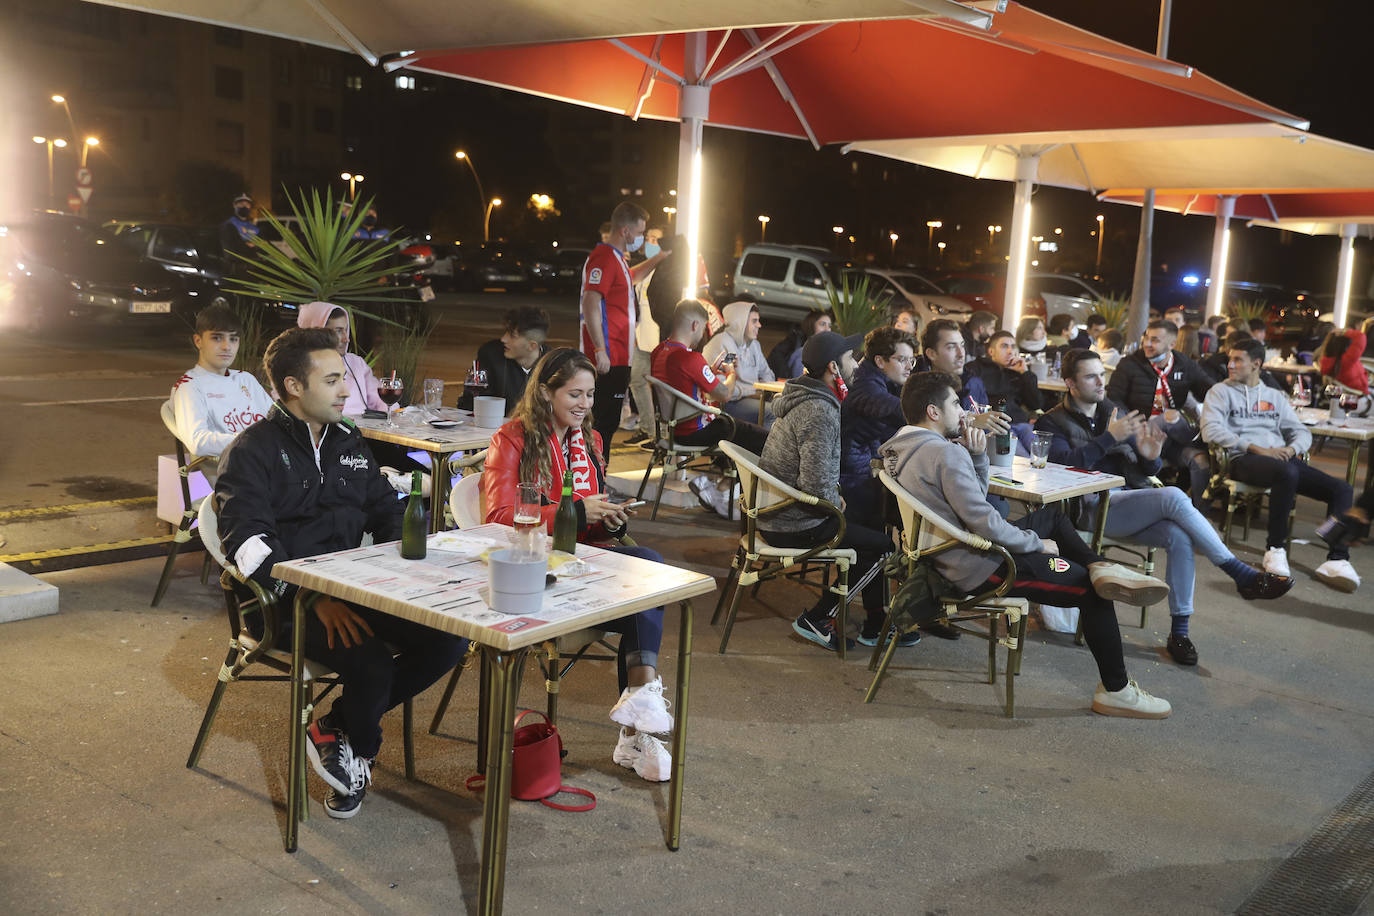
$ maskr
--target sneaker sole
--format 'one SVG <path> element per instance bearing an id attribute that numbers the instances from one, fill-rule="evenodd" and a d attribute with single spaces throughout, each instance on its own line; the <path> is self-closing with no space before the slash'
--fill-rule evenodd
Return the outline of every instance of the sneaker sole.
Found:
<path id="1" fill-rule="evenodd" d="M 1163 719 L 1170 716 L 1172 709 L 1159 713 L 1110 705 L 1094 700 L 1091 708 L 1093 712 L 1105 716 L 1144 719 Z"/>
<path id="2" fill-rule="evenodd" d="M 792 625 L 794 632 L 809 641 L 829 651 L 836 652 L 838 647 L 824 640 L 817 634 L 808 629 L 804 628 L 794 621 Z"/>
<path id="3" fill-rule="evenodd" d="M 348 811 L 337 811 L 326 804 L 324 806 L 326 814 L 333 819 L 349 819 L 357 815 L 363 805 L 360 803 Z"/>
<path id="4" fill-rule="evenodd" d="M 642 779 L 652 782 L 665 782 L 671 780 L 671 765 L 667 773 L 655 776 L 647 774 L 640 766 L 641 758 L 637 755 L 620 755 L 617 748 L 617 752 L 613 753 L 613 762 L 622 767 L 632 770 Z"/>
<path id="5" fill-rule="evenodd" d="M 1134 606 L 1150 606 L 1166 600 L 1169 594 L 1168 585 L 1148 586 L 1133 586 L 1115 579 L 1104 579 L 1093 583 L 1094 589 L 1101 598 Z"/>
<path id="6" fill-rule="evenodd" d="M 1326 585 L 1344 593 L 1353 593 L 1358 589 L 1360 582 L 1344 577 L 1334 576 L 1329 576 L 1317 573 L 1315 577 Z"/>
<path id="7" fill-rule="evenodd" d="M 351 787 L 347 787 L 340 783 L 324 766 L 318 752 L 313 743 L 307 735 L 306 742 L 306 748 L 307 756 L 313 768 L 317 774 L 330 788 L 344 795 L 351 795 Z"/>

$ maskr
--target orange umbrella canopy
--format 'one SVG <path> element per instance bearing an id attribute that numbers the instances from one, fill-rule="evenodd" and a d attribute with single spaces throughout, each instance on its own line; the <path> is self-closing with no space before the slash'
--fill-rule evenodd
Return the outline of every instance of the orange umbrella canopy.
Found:
<path id="1" fill-rule="evenodd" d="M 1334 190 L 1328 191 L 1274 192 L 1236 195 L 1233 217 L 1267 222 L 1374 223 L 1374 190 Z M 1170 192 L 1157 194 L 1155 208 L 1185 214 L 1216 215 L 1218 195 L 1210 192 Z M 1099 197 L 1106 201 L 1139 205 L 1142 195 L 1107 191 Z"/>

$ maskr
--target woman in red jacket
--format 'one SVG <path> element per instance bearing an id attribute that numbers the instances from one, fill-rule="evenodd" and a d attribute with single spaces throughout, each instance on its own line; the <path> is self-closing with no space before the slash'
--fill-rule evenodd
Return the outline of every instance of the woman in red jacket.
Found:
<path id="1" fill-rule="evenodd" d="M 565 471 L 572 469 L 574 498 L 579 522 L 579 542 L 594 544 L 608 550 L 661 563 L 661 556 L 648 548 L 618 546 L 612 540 L 626 533 L 627 512 L 609 501 L 606 492 L 601 438 L 592 428 L 592 405 L 596 375 L 594 365 L 581 352 L 565 348 L 548 351 L 535 366 L 514 415 L 493 437 L 484 468 L 482 486 L 486 522 L 513 525 L 519 482 L 537 482 L 544 496 L 543 519 L 551 533 Z M 600 625 L 621 634 L 617 669 L 622 695 L 609 714 L 622 728 L 612 759 L 650 781 L 664 781 L 670 778 L 671 755 L 654 733 L 669 733 L 674 722 L 668 711 L 656 665 L 662 634 L 663 609 L 659 607 Z"/>
<path id="2" fill-rule="evenodd" d="M 1335 377 L 1341 384 L 1366 394 L 1370 393 L 1367 373 L 1361 361 L 1367 346 L 1367 336 L 1374 327 L 1374 319 L 1367 319 L 1359 330 L 1353 328 L 1331 331 L 1323 345 L 1319 368 L 1323 376 Z"/>

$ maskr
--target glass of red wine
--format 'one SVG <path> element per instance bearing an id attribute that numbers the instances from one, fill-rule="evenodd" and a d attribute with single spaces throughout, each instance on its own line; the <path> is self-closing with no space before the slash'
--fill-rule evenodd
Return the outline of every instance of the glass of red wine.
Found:
<path id="1" fill-rule="evenodd" d="M 465 378 L 465 391 L 470 391 L 476 396 L 483 395 L 488 385 L 487 371 L 474 361 Z"/>
<path id="2" fill-rule="evenodd" d="M 385 377 L 378 380 L 378 394 L 382 401 L 388 405 L 387 424 L 388 428 L 396 428 L 393 409 L 400 401 L 403 389 L 403 381 L 393 373 L 392 377 Z"/>

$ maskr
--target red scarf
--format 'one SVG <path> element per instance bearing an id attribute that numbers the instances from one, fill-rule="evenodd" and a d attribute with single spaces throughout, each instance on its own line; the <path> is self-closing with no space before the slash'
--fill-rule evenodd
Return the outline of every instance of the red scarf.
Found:
<path id="1" fill-rule="evenodd" d="M 1170 386 L 1167 379 L 1168 374 L 1172 371 L 1174 359 L 1171 351 L 1163 364 L 1163 370 L 1151 361 L 1149 364 L 1158 377 L 1152 407 L 1151 416 L 1155 416 L 1175 407 Z"/>
<path id="2" fill-rule="evenodd" d="M 570 429 L 564 441 L 560 442 L 552 432 L 549 439 L 551 461 L 552 481 L 547 495 L 554 504 L 561 499 L 564 474 L 570 468 L 572 472 L 573 492 L 576 498 L 583 499 L 597 493 L 596 472 L 586 445 L 584 431 L 579 427 Z"/>

